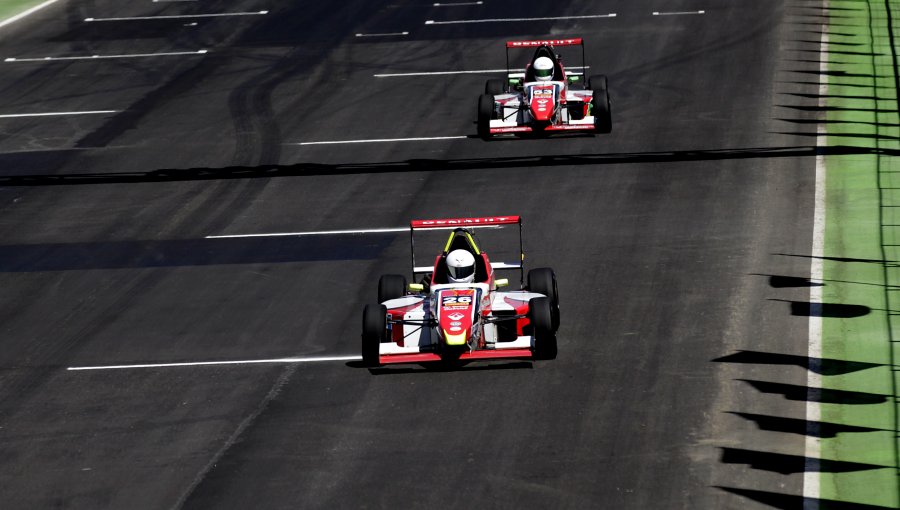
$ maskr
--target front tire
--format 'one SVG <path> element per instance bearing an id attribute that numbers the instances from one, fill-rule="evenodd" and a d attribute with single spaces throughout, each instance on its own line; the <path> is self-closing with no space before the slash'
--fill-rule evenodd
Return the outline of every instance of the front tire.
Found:
<path id="1" fill-rule="evenodd" d="M 529 306 L 528 317 L 530 321 L 534 337 L 534 358 L 540 360 L 546 360 L 555 359 L 557 355 L 557 340 L 552 325 L 551 303 L 548 297 L 539 297 L 530 299 Z"/>
<path id="2" fill-rule="evenodd" d="M 612 129 L 611 116 L 611 110 L 608 91 L 608 84 L 607 77 L 603 75 L 594 75 L 589 78 L 589 87 L 593 92 L 593 97 L 591 101 L 591 110 L 594 117 L 594 123 L 596 132 L 605 134 L 610 133 Z"/>
<path id="3" fill-rule="evenodd" d="M 361 352 L 364 364 L 369 367 L 376 367 L 380 366 L 379 355 L 380 357 L 380 345 L 386 337 L 386 320 L 387 308 L 382 305 L 370 305 L 365 306 L 363 317 L 363 328 L 361 342 Z"/>
<path id="4" fill-rule="evenodd" d="M 383 303 L 386 301 L 402 297 L 406 294 L 407 282 L 406 278 L 403 275 L 390 274 L 380 276 L 378 288 L 378 303 Z"/>
<path id="5" fill-rule="evenodd" d="M 478 136 L 485 140 L 489 140 L 491 136 L 490 133 L 490 122 L 494 113 L 494 99 L 492 95 L 484 94 L 478 98 L 477 116 Z"/>
<path id="6" fill-rule="evenodd" d="M 548 297 L 550 301 L 551 311 L 551 320 L 553 332 L 557 332 L 560 324 L 559 298 L 557 282 L 554 271 L 550 268 L 537 268 L 529 271 L 527 275 L 527 285 L 530 292 L 542 294 Z"/>

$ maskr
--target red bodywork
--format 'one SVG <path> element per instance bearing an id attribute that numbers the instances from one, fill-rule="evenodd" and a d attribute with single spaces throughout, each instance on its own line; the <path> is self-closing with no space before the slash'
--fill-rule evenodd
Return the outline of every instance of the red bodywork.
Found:
<path id="1" fill-rule="evenodd" d="M 491 314 L 490 295 L 481 296 L 480 309 L 478 306 L 479 292 L 472 288 L 447 288 L 439 291 L 435 316 L 441 336 L 445 338 L 447 334 L 466 334 L 466 341 L 470 340 L 473 328 L 479 319 L 474 313 L 477 308 L 482 316 Z M 493 216 L 491 217 L 455 218 L 424 220 L 414 220 L 410 222 L 411 229 L 449 229 L 495 225 L 521 224 L 521 218 L 517 216 Z M 468 348 L 458 354 L 455 359 L 462 361 L 500 359 L 534 359 L 533 350 L 526 348 L 518 349 L 484 350 L 483 343 L 473 350 Z M 383 365 L 409 363 L 435 362 L 444 360 L 439 353 L 428 352 L 381 355 L 378 362 Z M 476 256 L 481 258 L 488 277 L 480 279 L 477 283 L 485 283 L 492 287 L 494 279 L 494 272 L 487 254 L 481 250 Z M 418 304 L 388 310 L 392 320 L 402 320 L 406 312 L 420 305 Z M 403 346 L 403 327 L 392 328 L 391 341 Z M 445 282 L 435 282 L 435 275 L 439 273 L 438 267 L 446 253 L 442 253 L 435 258 L 432 274 L 432 286 Z M 524 302 L 509 302 L 515 307 L 517 314 L 527 314 L 528 304 Z M 523 335 L 523 328 L 529 324 L 527 317 L 516 320 L 517 335 Z"/>
<path id="2" fill-rule="evenodd" d="M 558 61 L 560 73 L 554 77 L 554 81 L 562 82 L 562 88 L 557 84 L 537 85 L 532 88 L 531 96 L 523 98 L 527 104 L 530 114 L 534 121 L 533 125 L 494 127 L 489 128 L 489 134 L 517 134 L 555 132 L 571 132 L 575 131 L 596 132 L 595 126 L 588 124 L 561 124 L 554 117 L 559 108 L 572 107 L 567 102 L 568 79 L 562 62 Z M 566 46 L 583 46 L 583 38 L 572 38 L 540 40 L 506 41 L 507 59 L 509 58 L 509 49 L 536 48 L 543 46 L 555 47 Z M 582 115 L 586 116 L 589 112 L 589 98 L 583 102 L 583 111 Z M 529 63 L 526 67 L 526 76 L 531 65 Z M 556 86 L 559 90 L 553 90 Z"/>
<path id="3" fill-rule="evenodd" d="M 471 336 L 474 323 L 474 312 L 476 307 L 477 293 L 475 289 L 446 289 L 439 292 L 437 307 L 437 315 L 439 323 L 439 330 L 444 338 L 448 339 L 454 336 L 464 335 L 461 340 L 468 341 Z"/>
<path id="4" fill-rule="evenodd" d="M 531 114 L 535 121 L 541 123 L 547 123 L 551 122 L 556 111 L 556 86 L 552 85 L 548 85 L 542 86 L 540 85 L 531 87 L 531 96 L 529 106 Z"/>

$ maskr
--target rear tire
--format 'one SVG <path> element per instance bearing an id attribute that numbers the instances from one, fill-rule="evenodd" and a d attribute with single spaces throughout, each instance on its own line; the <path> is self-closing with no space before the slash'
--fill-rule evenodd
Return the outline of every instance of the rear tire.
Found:
<path id="1" fill-rule="evenodd" d="M 388 300 L 395 299 L 402 297 L 406 294 L 407 284 L 406 278 L 401 275 L 389 274 L 380 276 L 378 288 L 378 303 L 383 303 Z"/>
<path id="2" fill-rule="evenodd" d="M 557 283 L 555 274 L 551 268 L 538 268 L 528 271 L 527 278 L 528 291 L 536 293 L 543 294 L 550 299 L 552 331 L 557 332 L 560 324 L 559 299 Z"/>
<path id="3" fill-rule="evenodd" d="M 502 94 L 506 92 L 506 81 L 502 79 L 491 79 L 486 81 L 485 88 L 485 94 L 492 95 L 498 95 Z"/>
<path id="4" fill-rule="evenodd" d="M 491 136 L 490 133 L 490 122 L 494 114 L 494 97 L 488 94 L 479 95 L 478 104 L 477 115 L 478 136 L 485 140 L 489 140 Z"/>
<path id="5" fill-rule="evenodd" d="M 534 337 L 534 358 L 540 360 L 546 360 L 555 359 L 557 355 L 557 340 L 552 327 L 552 321 L 551 306 L 549 298 L 545 297 L 540 297 L 529 300 L 529 306 L 528 317 L 530 321 Z"/>
<path id="6" fill-rule="evenodd" d="M 376 367 L 380 366 L 379 357 L 380 349 L 380 345 L 386 337 L 386 320 L 387 308 L 382 305 L 370 305 L 365 306 L 363 317 L 363 327 L 361 343 L 361 352 L 364 364 L 369 367 Z"/>
<path id="7" fill-rule="evenodd" d="M 607 78 L 603 75 L 594 75 L 589 78 L 589 87 L 593 92 L 593 97 L 591 101 L 591 111 L 594 118 L 594 124 L 596 132 L 605 134 L 610 133 L 612 129 L 610 104 L 608 91 Z"/>

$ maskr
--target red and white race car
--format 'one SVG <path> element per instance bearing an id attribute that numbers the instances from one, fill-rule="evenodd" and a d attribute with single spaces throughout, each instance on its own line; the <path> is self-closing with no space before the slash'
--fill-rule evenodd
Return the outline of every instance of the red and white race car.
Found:
<path id="1" fill-rule="evenodd" d="M 559 326 L 559 305 L 555 273 L 549 268 L 530 269 L 525 280 L 521 219 L 517 216 L 491 217 L 412 221 L 410 225 L 413 277 L 424 275 L 420 283 L 409 284 L 403 275 L 382 275 L 378 288 L 378 304 L 366 305 L 363 315 L 362 356 L 366 366 L 377 367 L 385 364 L 438 362 L 453 363 L 490 359 L 554 359 L 557 351 L 556 332 Z M 477 228 L 504 228 L 518 225 L 518 261 L 513 263 L 491 262 L 476 240 L 472 232 Z M 432 266 L 416 266 L 414 233 L 419 230 L 449 229 L 449 238 Z M 463 283 L 454 283 L 455 268 L 447 256 L 458 256 L 461 252 L 473 262 L 474 269 Z M 495 270 L 519 270 L 521 290 L 500 291 L 509 281 L 495 278 Z"/>
<path id="2" fill-rule="evenodd" d="M 477 111 L 478 136 L 486 140 L 496 135 L 548 134 L 566 132 L 610 133 L 612 128 L 610 107 L 606 75 L 593 75 L 584 81 L 584 46 L 582 37 L 551 40 L 507 41 L 506 45 L 507 51 L 507 79 L 489 79 L 485 86 L 485 93 L 479 97 Z M 563 46 L 581 46 L 582 64 L 580 72 L 567 72 L 555 48 Z M 524 71 L 514 73 L 509 71 L 509 50 L 517 48 L 536 48 Z"/>

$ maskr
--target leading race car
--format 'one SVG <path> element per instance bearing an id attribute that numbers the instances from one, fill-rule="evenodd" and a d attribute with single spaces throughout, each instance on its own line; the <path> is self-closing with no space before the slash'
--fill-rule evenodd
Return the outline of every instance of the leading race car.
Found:
<path id="1" fill-rule="evenodd" d="M 529 133 L 539 135 L 566 132 L 610 133 L 612 128 L 610 107 L 606 75 L 594 75 L 584 82 L 584 46 L 582 38 L 549 40 L 511 41 L 506 42 L 507 54 L 507 79 L 491 79 L 486 82 L 484 94 L 478 98 L 477 115 L 478 135 L 486 140 L 496 135 L 523 135 Z M 565 69 L 555 47 L 582 46 L 582 72 L 570 72 Z M 536 48 L 524 71 L 514 73 L 509 70 L 509 50 L 515 48 Z"/>
<path id="2" fill-rule="evenodd" d="M 367 305 L 363 312 L 362 357 L 366 366 L 375 367 L 385 364 L 441 362 L 456 363 L 488 359 L 554 359 L 557 351 L 556 332 L 559 326 L 559 305 L 556 278 L 551 268 L 540 268 L 529 271 L 525 280 L 521 219 L 517 216 L 493 217 L 411 221 L 410 229 L 413 281 L 419 275 L 425 275 L 420 283 L 409 284 L 403 275 L 384 275 L 379 279 L 378 304 Z M 519 226 L 519 261 L 514 263 L 491 262 L 476 240 L 472 230 L 480 227 L 497 228 Z M 432 266 L 416 266 L 414 232 L 428 229 L 447 229 L 451 233 Z M 495 270 L 519 270 L 521 290 L 500 291 L 509 280 L 495 278 Z"/>

